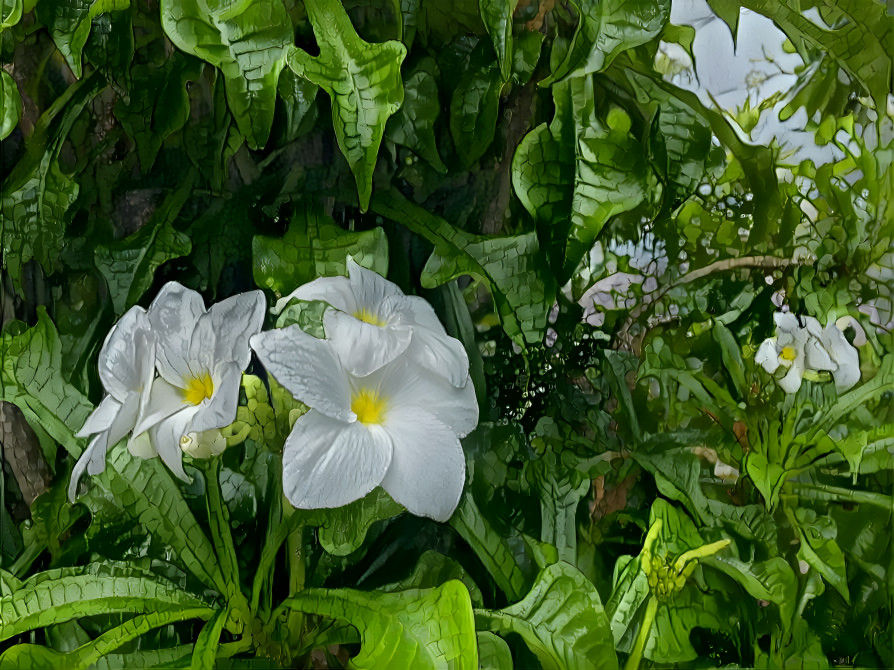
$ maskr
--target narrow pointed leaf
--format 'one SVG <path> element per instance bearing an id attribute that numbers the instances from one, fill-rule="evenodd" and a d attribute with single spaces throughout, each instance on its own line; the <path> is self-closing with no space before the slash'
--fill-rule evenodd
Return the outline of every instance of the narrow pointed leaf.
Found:
<path id="1" fill-rule="evenodd" d="M 22 101 L 15 82 L 9 74 L 4 70 L 0 70 L 0 140 L 4 139 L 10 135 L 19 123 L 22 113 Z"/>

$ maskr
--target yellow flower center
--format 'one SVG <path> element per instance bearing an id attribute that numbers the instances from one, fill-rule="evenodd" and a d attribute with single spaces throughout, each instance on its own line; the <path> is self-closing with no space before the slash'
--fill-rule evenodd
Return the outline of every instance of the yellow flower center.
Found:
<path id="1" fill-rule="evenodd" d="M 354 317 L 364 322 L 380 327 L 383 327 L 387 324 L 375 314 L 366 308 L 361 308 L 353 314 Z"/>
<path id="2" fill-rule="evenodd" d="M 189 380 L 186 387 L 183 391 L 183 395 L 185 402 L 195 405 L 199 405 L 203 400 L 212 398 L 214 388 L 213 381 L 208 373 L 205 372 Z"/>
<path id="3" fill-rule="evenodd" d="M 351 409 L 356 415 L 359 422 L 368 425 L 379 424 L 383 422 L 386 408 L 386 403 L 384 398 L 380 397 L 377 391 L 369 389 L 363 389 L 353 393 L 351 405 Z"/>
<path id="4" fill-rule="evenodd" d="M 797 356 L 796 351 L 793 347 L 789 346 L 785 346 L 779 354 L 779 358 L 791 362 L 795 360 Z"/>

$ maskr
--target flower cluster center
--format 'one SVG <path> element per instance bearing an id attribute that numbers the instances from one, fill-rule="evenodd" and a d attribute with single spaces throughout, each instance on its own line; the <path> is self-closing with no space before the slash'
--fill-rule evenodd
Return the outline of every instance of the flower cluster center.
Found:
<path id="1" fill-rule="evenodd" d="M 786 346 L 782 348 L 779 357 L 783 360 L 791 362 L 795 360 L 797 356 L 796 352 L 794 348 L 790 346 Z"/>
<path id="2" fill-rule="evenodd" d="M 355 392 L 352 396 L 351 409 L 356 415 L 359 422 L 368 425 L 379 424 L 383 423 L 386 407 L 385 399 L 381 397 L 377 391 L 370 389 L 363 389 Z"/>
<path id="3" fill-rule="evenodd" d="M 185 402 L 194 405 L 199 405 L 203 400 L 212 398 L 214 388 L 213 381 L 208 373 L 204 372 L 199 375 L 188 380 L 188 384 L 183 391 L 183 395 Z"/>
<path id="4" fill-rule="evenodd" d="M 353 316 L 361 321 L 365 322 L 378 327 L 382 327 L 386 326 L 386 323 L 374 313 L 370 310 L 364 307 L 355 312 Z"/>

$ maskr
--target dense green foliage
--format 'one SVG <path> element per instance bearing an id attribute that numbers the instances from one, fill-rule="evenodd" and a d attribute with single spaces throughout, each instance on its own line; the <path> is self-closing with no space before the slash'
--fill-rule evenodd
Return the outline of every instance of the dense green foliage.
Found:
<path id="1" fill-rule="evenodd" d="M 671 42 L 690 52 L 694 29 L 670 24 L 671 0 L 251 0 L 213 4 L 185 0 L 0 0 L 0 216 L 3 260 L 2 433 L 6 463 L 0 496 L 0 668 L 344 667 L 399 668 L 542 668 L 553 670 L 631 667 L 890 667 L 894 662 L 892 522 L 894 475 L 894 14 L 880 0 L 709 0 L 734 34 L 743 8 L 773 19 L 803 62 L 793 88 L 732 115 L 673 83 L 661 50 Z M 243 378 L 238 420 L 225 430 L 229 446 L 219 458 L 187 460 L 188 485 L 157 461 L 137 459 L 120 443 L 109 451 L 105 473 L 85 479 L 75 505 L 65 497 L 72 467 L 88 443 L 75 435 L 102 396 L 96 357 L 111 326 L 132 305 L 148 305 L 165 281 L 176 280 L 214 300 L 259 287 L 271 306 L 305 281 L 345 273 L 347 256 L 428 300 L 468 353 L 482 421 L 464 441 L 468 479 L 458 509 L 445 525 L 408 514 L 380 489 L 343 509 L 293 510 L 282 496 L 282 444 L 303 407 L 256 363 Z M 798 391 L 788 394 L 754 359 L 782 303 L 794 314 L 851 324 L 844 334 L 859 349 L 859 381 L 846 391 L 828 371 L 808 369 Z M 759 114 L 792 117 L 803 110 L 807 135 L 832 158 L 817 163 L 749 140 Z M 266 326 L 320 327 L 319 302 L 268 313 Z"/>

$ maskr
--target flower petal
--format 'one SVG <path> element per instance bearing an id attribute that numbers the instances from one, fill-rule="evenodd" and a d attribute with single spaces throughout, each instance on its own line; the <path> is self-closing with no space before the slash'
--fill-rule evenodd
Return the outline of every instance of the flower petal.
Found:
<path id="1" fill-rule="evenodd" d="M 194 417 L 191 430 L 197 432 L 226 427 L 236 419 L 242 373 L 239 363 L 235 362 L 229 362 L 218 366 L 213 376 L 214 391 L 210 399 L 199 406 L 199 410 Z"/>
<path id="2" fill-rule="evenodd" d="M 836 370 L 836 365 L 823 345 L 817 338 L 811 336 L 804 346 L 805 354 L 805 364 L 807 369 L 819 371 L 823 370 L 828 371 Z"/>
<path id="3" fill-rule="evenodd" d="M 856 348 L 848 342 L 842 331 L 835 323 L 830 323 L 823 332 L 823 341 L 827 348 L 831 357 L 838 366 L 832 373 L 838 391 L 843 392 L 854 386 L 860 379 L 861 375 L 859 359 L 859 354 Z"/>
<path id="4" fill-rule="evenodd" d="M 297 325 L 260 333 L 250 338 L 250 343 L 267 370 L 298 399 L 309 406 L 333 418 L 348 422 L 357 419 L 350 409 L 350 388 L 347 376 L 329 342 L 315 338 L 305 333 Z"/>
<path id="5" fill-rule="evenodd" d="M 175 476 L 186 482 L 190 481 L 183 468 L 182 459 L 183 453 L 180 447 L 181 438 L 189 432 L 191 421 L 200 408 L 189 406 L 156 424 L 149 429 L 149 435 L 153 446 L 165 464 Z"/>
<path id="6" fill-rule="evenodd" d="M 350 256 L 347 260 L 347 265 L 350 283 L 358 308 L 368 310 L 376 314 L 384 299 L 395 296 L 405 296 L 399 287 L 375 272 L 367 269 L 356 263 Z"/>
<path id="7" fill-rule="evenodd" d="M 119 441 L 133 429 L 139 412 L 140 404 L 140 394 L 132 391 L 127 397 L 122 405 L 108 431 L 108 441 L 110 446 L 115 445 Z"/>
<path id="8" fill-rule="evenodd" d="M 144 377 L 144 371 L 147 366 L 154 370 L 154 351 L 152 347 L 154 339 L 150 332 L 150 323 L 146 312 L 143 308 L 136 306 L 126 312 L 113 327 L 107 336 L 100 351 L 98 365 L 99 377 L 105 389 L 119 401 L 123 401 L 128 392 L 139 389 Z"/>
<path id="9" fill-rule="evenodd" d="M 159 372 L 167 381 L 177 384 L 191 375 L 189 349 L 193 333 L 200 317 L 205 313 L 204 302 L 198 293 L 184 287 L 176 282 L 167 282 L 148 309 L 148 315 L 152 329 L 158 340 L 156 360 Z"/>
<path id="10" fill-rule="evenodd" d="M 428 370 L 445 376 L 454 387 L 462 387 L 469 378 L 469 361 L 465 348 L 459 340 L 445 334 L 440 334 L 425 328 L 414 328 L 413 337 L 407 352 L 408 356 L 415 362 Z"/>
<path id="11" fill-rule="evenodd" d="M 146 459 L 154 458 L 158 455 L 153 446 L 148 433 L 145 432 L 140 435 L 135 437 L 132 435 L 127 444 L 128 451 L 135 457 Z"/>
<path id="12" fill-rule="evenodd" d="M 778 382 L 780 387 L 787 393 L 794 393 L 798 391 L 801 385 L 804 369 L 804 357 L 802 353 L 793 362 L 786 375 Z"/>
<path id="13" fill-rule="evenodd" d="M 354 376 L 364 377 L 400 356 L 410 345 L 412 333 L 409 329 L 377 326 L 360 320 L 346 313 L 329 309 L 324 314 L 324 330 L 345 369 Z"/>
<path id="14" fill-rule="evenodd" d="M 403 505 L 413 514 L 430 517 L 440 522 L 446 522 L 453 513 L 461 496 L 465 479 L 465 459 L 459 440 L 453 430 L 424 410 L 407 410 L 402 409 L 389 415 L 386 427 L 394 445 L 391 463 L 382 483 L 383 488 L 399 503 Z"/>
<path id="15" fill-rule="evenodd" d="M 102 473 L 105 467 L 105 459 L 109 444 L 107 432 L 101 432 L 94 438 L 75 464 L 72 473 L 68 489 L 68 496 L 70 501 L 74 503 L 76 496 L 79 481 L 86 470 L 91 475 Z"/>
<path id="16" fill-rule="evenodd" d="M 153 381 L 148 400 L 142 406 L 134 427 L 134 437 L 138 436 L 154 425 L 179 411 L 192 406 L 184 400 L 183 390 L 169 383 L 163 378 L 159 378 Z"/>
<path id="17" fill-rule="evenodd" d="M 791 333 L 800 329 L 801 327 L 797 318 L 794 314 L 787 312 L 774 312 L 774 321 L 778 332 Z"/>
<path id="18" fill-rule="evenodd" d="M 278 300 L 272 310 L 273 314 L 279 314 L 291 300 L 314 301 L 322 301 L 341 311 L 352 313 L 357 312 L 357 303 L 349 279 L 341 276 L 319 278 L 300 286 L 290 294 Z"/>
<path id="19" fill-rule="evenodd" d="M 755 357 L 755 362 L 763 367 L 768 373 L 773 374 L 780 365 L 777 351 L 775 338 L 768 338 L 762 342 L 757 351 Z"/>
<path id="20" fill-rule="evenodd" d="M 215 334 L 214 359 L 216 364 L 233 361 L 239 364 L 240 372 L 248 366 L 251 356 L 249 345 L 249 338 L 260 331 L 263 323 L 266 306 L 266 300 L 262 291 L 256 290 L 232 296 L 211 306 L 209 313 Z"/>
<path id="21" fill-rule="evenodd" d="M 392 457 L 392 445 L 386 431 L 378 427 L 368 427 L 356 422 L 350 424 L 335 420 L 314 409 L 299 418 L 286 441 L 283 459 L 283 489 L 286 496 L 295 508 L 308 509 L 339 507 L 363 497 L 381 483 Z"/>
<path id="22" fill-rule="evenodd" d="M 114 421 L 123 404 L 110 395 L 106 395 L 100 403 L 88 417 L 82 427 L 74 436 L 80 438 L 108 430 Z"/>

